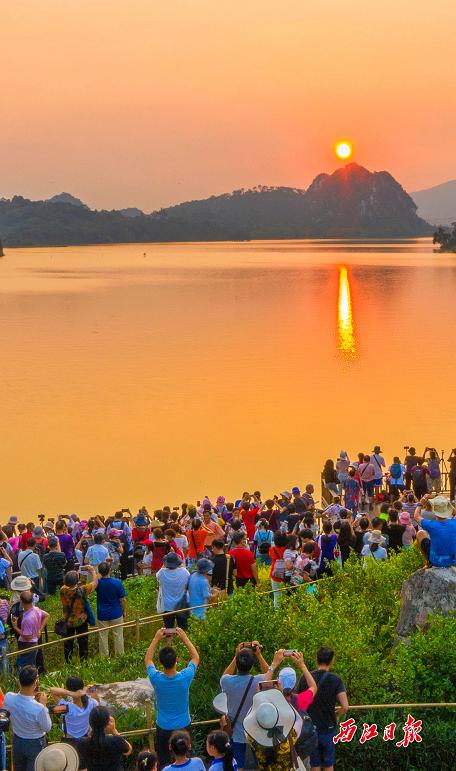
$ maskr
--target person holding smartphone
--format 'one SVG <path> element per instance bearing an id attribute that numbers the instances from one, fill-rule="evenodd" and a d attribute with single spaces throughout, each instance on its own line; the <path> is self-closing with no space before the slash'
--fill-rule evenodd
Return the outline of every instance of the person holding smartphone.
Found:
<path id="1" fill-rule="evenodd" d="M 145 662 L 147 674 L 155 692 L 157 712 L 156 724 L 157 728 L 156 739 L 156 746 L 161 768 L 170 763 L 169 741 L 173 732 L 183 730 L 190 732 L 189 690 L 197 669 L 200 660 L 198 652 L 182 628 L 177 628 L 175 634 L 187 649 L 190 656 L 190 663 L 181 670 L 177 671 L 177 664 L 178 660 L 176 650 L 169 644 L 171 639 L 168 629 L 161 628 L 156 633 L 145 655 Z M 161 641 L 165 642 L 159 653 L 159 661 L 164 670 L 160 671 L 154 664 L 155 653 Z"/>
<path id="2" fill-rule="evenodd" d="M 49 688 L 49 693 L 54 699 L 58 699 L 58 706 L 67 706 L 68 710 L 63 716 L 62 721 L 62 731 L 64 738 L 69 739 L 71 744 L 77 749 L 77 744 L 76 740 L 87 736 L 89 732 L 89 718 L 91 711 L 99 704 L 99 700 L 96 690 L 89 692 L 85 687 L 82 679 L 75 676 L 71 676 L 66 679 L 65 688 L 61 688 L 53 687 Z"/>

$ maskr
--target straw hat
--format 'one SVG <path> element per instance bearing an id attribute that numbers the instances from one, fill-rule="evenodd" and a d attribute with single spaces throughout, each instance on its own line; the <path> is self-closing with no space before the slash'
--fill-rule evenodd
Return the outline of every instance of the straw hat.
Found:
<path id="1" fill-rule="evenodd" d="M 271 689 L 254 694 L 253 704 L 243 722 L 246 733 L 255 741 L 263 747 L 273 747 L 284 742 L 290 733 L 296 721 L 296 713 L 292 706 L 286 700 L 282 692 L 276 689 Z"/>
<path id="2" fill-rule="evenodd" d="M 450 501 L 447 497 L 442 495 L 439 495 L 434 498 L 430 500 L 431 509 L 434 514 L 437 518 L 448 519 L 453 518 L 453 507 Z"/>
<path id="3" fill-rule="evenodd" d="M 11 582 L 10 587 L 11 591 L 21 592 L 26 591 L 32 588 L 32 583 L 31 579 L 25 576 L 17 575 Z"/>
<path id="4" fill-rule="evenodd" d="M 382 544 L 384 539 L 383 538 L 382 532 L 379 530 L 373 530 L 370 534 L 368 538 L 369 543 L 375 543 Z"/>
<path id="5" fill-rule="evenodd" d="M 35 771 L 78 771 L 79 765 L 79 757 L 77 752 L 71 744 L 61 743 L 56 743 L 45 748 L 37 755 L 35 762 Z"/>

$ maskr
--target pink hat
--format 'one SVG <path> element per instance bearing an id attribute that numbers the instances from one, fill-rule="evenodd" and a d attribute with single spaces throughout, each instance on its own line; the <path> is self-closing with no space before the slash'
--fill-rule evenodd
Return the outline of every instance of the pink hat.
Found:
<path id="1" fill-rule="evenodd" d="M 405 525 L 406 526 L 411 524 L 411 518 L 409 513 L 405 511 L 399 513 L 399 521 L 401 525 Z"/>
<path id="2" fill-rule="evenodd" d="M 217 502 L 216 500 L 217 505 L 221 506 L 225 504 L 225 497 L 221 495 L 217 497 Z"/>

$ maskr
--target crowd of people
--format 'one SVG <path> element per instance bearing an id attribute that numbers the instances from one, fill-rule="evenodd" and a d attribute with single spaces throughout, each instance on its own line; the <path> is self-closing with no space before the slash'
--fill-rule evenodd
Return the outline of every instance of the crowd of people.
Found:
<path id="1" fill-rule="evenodd" d="M 142 757 L 137 768 L 174 767 L 203 768 L 191 755 L 188 691 L 198 665 L 198 655 L 186 634 L 190 615 L 205 621 L 208 605 L 230 597 L 236 589 L 258 585 L 260 571 L 268 571 L 274 607 L 296 586 L 318 594 L 318 579 L 333 572 L 336 561 L 343 567 L 352 554 L 364 562 L 381 561 L 416 542 L 430 566 L 446 567 L 456 564 L 456 519 L 452 502 L 441 493 L 442 475 L 437 451 L 427 447 L 420 457 L 411 447 L 402 461 L 396 456 L 388 467 L 378 445 L 370 455 L 361 452 L 353 463 L 344 450 L 335 461 L 326 461 L 322 474 L 323 503 L 315 502 L 313 485 L 295 486 L 263 500 L 260 491 L 246 492 L 231 503 L 222 496 L 172 508 L 166 506 L 150 515 L 144 507 L 134 516 L 125 508 L 110 517 L 65 515 L 53 520 L 22 524 L 13 516 L 0 530 L 0 587 L 6 596 L 0 597 L 0 655 L 16 641 L 18 653 L 14 663 L 21 683 L 20 693 L 5 696 L 5 707 L 11 714 L 15 770 L 31 770 L 51 724 L 44 696 L 35 698 L 36 678 L 46 670 L 43 650 L 37 646 L 46 634 L 50 616 L 40 605 L 47 596 L 59 593 L 63 613 L 54 630 L 62 638 L 66 662 L 71 662 L 77 645 L 80 660 L 88 659 L 88 627 L 98 624 L 99 655 L 109 656 L 109 635 L 112 631 L 115 656 L 124 653 L 123 624 L 127 607 L 125 580 L 130 575 L 155 575 L 158 583 L 157 614 L 163 614 L 163 625 L 146 656 L 147 671 L 157 697 L 157 759 Z M 302 726 L 308 726 L 307 711 L 318 734 L 319 759 L 311 768 L 332 767 L 331 742 L 324 737 L 335 725 L 319 722 L 318 702 L 335 679 L 317 674 L 328 664 L 328 653 L 318 653 L 319 670 L 310 675 L 299 653 L 290 651 L 291 665 L 279 674 L 278 683 L 265 687 L 284 657 L 280 651 L 269 666 L 264 660 L 258 642 L 241 646 L 221 679 L 225 713 L 229 717 L 230 735 L 217 730 L 206 744 L 213 768 L 245 768 L 245 755 L 254 752 L 259 768 L 288 768 Z M 65 689 L 49 691 L 65 708 L 65 737 L 85 741 L 90 748 L 88 755 L 80 741 L 77 748 L 90 771 L 114 767 L 105 765 L 107 745 L 112 745 L 113 764 L 132 749 L 118 733 L 108 712 L 77 678 L 70 678 Z M 272 712 L 271 697 L 289 718 L 292 740 L 267 749 L 257 741 L 258 729 L 248 732 L 257 714 Z M 175 648 L 169 644 L 175 634 L 189 650 L 190 664 L 178 672 Z M 40 719 L 40 728 L 29 729 L 22 718 L 14 719 L 14 695 L 23 713 Z M 454 496 L 456 453 L 451 453 L 449 478 Z M 158 653 L 163 672 L 154 666 L 154 658 L 161 641 L 167 643 Z M 255 662 L 259 664 L 259 675 L 248 675 Z M 296 691 L 296 671 L 303 673 Z M 339 700 L 340 711 L 346 708 L 345 697 Z M 301 716 L 301 723 L 292 722 L 293 713 Z M 311 699 L 303 705 L 302 691 Z M 47 748 L 48 756 L 57 749 Z"/>
<path id="2" fill-rule="evenodd" d="M 141 751 L 136 760 L 136 771 L 170 771 L 184 767 L 190 771 L 243 771 L 288 771 L 306 767 L 332 769 L 335 762 L 335 742 L 338 719 L 350 708 L 343 680 L 333 672 L 334 651 L 326 647 L 319 648 L 316 656 L 317 668 L 310 672 L 300 651 L 278 649 L 270 664 L 264 658 L 260 641 L 240 642 L 220 679 L 221 692 L 214 699 L 213 708 L 221 715 L 219 728 L 208 733 L 205 748 L 207 758 L 195 757 L 192 748 L 192 731 L 189 702 L 190 690 L 200 662 L 198 651 L 182 628 L 171 630 L 164 627 L 157 631 L 145 655 L 146 673 L 155 692 L 156 708 L 156 752 Z M 96 686 L 86 686 L 79 677 L 68 677 L 64 688 L 50 687 L 46 691 L 41 688 L 37 669 L 28 663 L 19 671 L 19 692 L 0 693 L 2 710 L 7 712 L 12 734 L 12 760 L 15 771 L 122 771 L 132 753 L 132 746 L 119 732 L 108 706 L 101 703 Z M 189 661 L 179 669 L 177 651 L 172 642 L 175 637 L 187 649 Z M 60 722 L 62 736 L 58 743 L 47 744 L 53 718 Z"/>

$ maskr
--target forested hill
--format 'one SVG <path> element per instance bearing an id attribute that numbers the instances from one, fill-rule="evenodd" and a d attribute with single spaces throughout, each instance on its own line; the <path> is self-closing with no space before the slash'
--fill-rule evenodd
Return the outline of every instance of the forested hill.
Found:
<path id="1" fill-rule="evenodd" d="M 427 235 L 433 231 L 428 224 L 417 216 L 415 203 L 394 178 L 387 172 L 371 172 L 355 164 L 350 164 L 330 175 L 320 174 L 307 190 L 282 187 L 259 187 L 181 204 L 146 215 L 135 209 L 135 216 L 126 216 L 126 211 L 95 211 L 80 203 L 58 196 L 48 201 L 31 201 L 18 196 L 8 200 L 0 199 L 0 236 L 5 246 L 64 245 L 99 243 L 231 240 L 281 238 L 328 237 L 399 237 Z"/>

